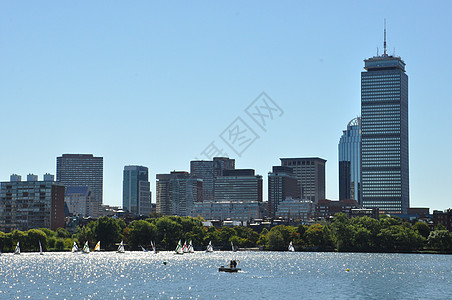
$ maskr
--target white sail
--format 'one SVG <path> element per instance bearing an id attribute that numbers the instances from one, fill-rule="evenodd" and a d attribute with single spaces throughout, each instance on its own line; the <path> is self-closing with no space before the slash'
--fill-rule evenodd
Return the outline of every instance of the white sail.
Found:
<path id="1" fill-rule="evenodd" d="M 151 245 L 153 250 L 153 253 L 156 254 L 157 252 L 155 244 L 156 243 L 151 241 Z"/>
<path id="2" fill-rule="evenodd" d="M 117 252 L 120 253 L 125 253 L 125 250 L 124 245 L 122 240 L 120 244 L 118 247 Z"/>
<path id="3" fill-rule="evenodd" d="M 83 248 L 82 252 L 85 253 L 90 253 L 88 242 L 87 240 Z"/>
<path id="4" fill-rule="evenodd" d="M 182 254 L 184 253 L 182 245 L 180 239 L 175 250 L 175 254 Z"/>
<path id="5" fill-rule="evenodd" d="M 17 243 L 14 254 L 20 254 L 20 249 L 19 242 L 17 242 Z"/>
<path id="6" fill-rule="evenodd" d="M 74 242 L 72 249 L 73 254 L 74 252 L 78 252 L 79 250 L 77 245 L 75 241 Z"/>
<path id="7" fill-rule="evenodd" d="M 100 242 L 99 240 L 94 249 L 94 251 L 100 251 Z"/>
<path id="8" fill-rule="evenodd" d="M 209 243 L 207 247 L 206 252 L 213 252 L 214 251 L 211 241 L 209 241 Z"/>
<path id="9" fill-rule="evenodd" d="M 231 242 L 231 247 L 233 252 L 236 252 L 237 251 L 237 247 L 235 246 L 234 245 L 232 241 Z"/>
<path id="10" fill-rule="evenodd" d="M 188 252 L 190 253 L 194 253 L 194 248 L 192 244 L 192 240 L 190 240 L 188 247 Z"/>
<path id="11" fill-rule="evenodd" d="M 144 247 L 140 245 L 141 248 L 143 252 L 148 252 L 148 250 L 144 248 Z"/>
<path id="12" fill-rule="evenodd" d="M 44 255 L 42 248 L 42 246 L 40 241 L 39 239 L 39 243 L 40 255 Z"/>
<path id="13" fill-rule="evenodd" d="M 188 253 L 189 251 L 188 252 L 188 247 L 186 241 L 185 241 L 183 245 L 182 249 L 184 253 Z"/>
<path id="14" fill-rule="evenodd" d="M 292 243 L 292 240 L 289 245 L 288 250 L 290 252 L 294 252 L 295 251 L 294 247 Z"/>

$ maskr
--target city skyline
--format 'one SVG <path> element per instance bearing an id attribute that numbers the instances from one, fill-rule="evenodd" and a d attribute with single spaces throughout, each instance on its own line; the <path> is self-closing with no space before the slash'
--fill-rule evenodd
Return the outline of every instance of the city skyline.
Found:
<path id="1" fill-rule="evenodd" d="M 225 4 L 201 3 L 144 3 L 104 5 L 97 3 L 66 4 L 51 1 L 43 4 L 0 3 L 0 11 L 3 39 L 0 91 L 5 113 L 0 123 L 9 135 L 0 154 L 0 181 L 7 181 L 11 174 L 56 174 L 55 158 L 65 153 L 90 153 L 104 158 L 104 203 L 121 206 L 122 200 L 122 171 L 125 165 L 147 165 L 155 204 L 155 175 L 175 170 L 190 170 L 190 161 L 205 158 L 200 155 L 213 141 L 232 158 L 236 160 L 236 168 L 251 167 L 264 178 L 281 157 L 323 157 L 326 161 L 326 199 L 339 200 L 337 144 L 346 123 L 360 114 L 360 73 L 364 68 L 363 59 L 383 53 L 383 19 L 387 20 L 388 53 L 403 56 L 410 79 L 409 92 L 410 206 L 444 210 L 452 205 L 448 190 L 452 165 L 448 155 L 450 147 L 448 112 L 451 107 L 447 88 L 452 76 L 447 71 L 452 63 L 448 54 L 452 41 L 446 38 L 452 23 L 447 14 L 452 4 L 446 1 L 429 6 L 424 3 L 411 3 L 407 11 L 406 4 L 383 1 L 378 3 L 351 3 L 307 4 L 295 2 L 276 4 L 261 2 L 259 6 L 237 2 Z M 220 136 L 238 118 L 247 124 L 257 137 L 249 147 L 234 152 Z M 263 127 L 245 111 L 263 91 L 278 105 L 282 112 Z M 429 53 L 441 58 L 441 64 L 431 64 Z M 264 179 L 264 200 L 268 184 Z M 140 142 L 140 147 L 129 147 Z"/>

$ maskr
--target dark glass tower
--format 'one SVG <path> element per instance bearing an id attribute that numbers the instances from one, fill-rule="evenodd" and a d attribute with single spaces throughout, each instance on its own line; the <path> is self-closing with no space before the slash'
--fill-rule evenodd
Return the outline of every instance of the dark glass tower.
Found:
<path id="1" fill-rule="evenodd" d="M 384 54 L 364 60 L 366 71 L 361 73 L 361 114 L 362 134 L 361 169 L 362 205 L 368 208 L 378 208 L 385 213 L 406 213 L 409 203 L 409 162 L 408 139 L 408 77 L 405 72 L 405 62 L 399 57 L 386 55 L 386 40 Z"/>
<path id="2" fill-rule="evenodd" d="M 125 166 L 123 173 L 123 209 L 136 215 L 149 215 L 151 212 L 151 201 L 150 184 L 148 180 L 148 168 L 143 166 Z"/>
<path id="3" fill-rule="evenodd" d="M 355 118 L 348 123 L 347 130 L 344 130 L 338 146 L 339 162 L 339 200 L 353 199 L 358 201 L 361 205 L 361 188 L 360 179 L 361 173 L 360 169 L 361 167 L 360 160 L 361 138 L 361 118 Z"/>

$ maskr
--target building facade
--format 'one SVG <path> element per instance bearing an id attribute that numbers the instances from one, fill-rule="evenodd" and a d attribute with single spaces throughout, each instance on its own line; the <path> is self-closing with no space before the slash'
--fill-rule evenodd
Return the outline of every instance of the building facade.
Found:
<path id="1" fill-rule="evenodd" d="M 203 201 L 214 201 L 214 183 L 217 177 L 223 175 L 223 170 L 235 169 L 235 160 L 225 157 L 214 157 L 212 161 L 198 160 L 190 162 L 190 174 L 193 176 L 203 180 L 203 190 L 202 197 Z"/>
<path id="2" fill-rule="evenodd" d="M 65 186 L 88 186 L 93 192 L 95 200 L 99 206 L 103 203 L 103 157 L 95 157 L 91 154 L 64 154 L 57 158 L 57 181 L 61 183 Z"/>
<path id="3" fill-rule="evenodd" d="M 262 176 L 256 175 L 254 169 L 235 169 L 231 170 L 224 170 L 223 175 L 216 178 L 214 185 L 214 201 L 250 202 L 254 201 L 261 202 L 263 201 L 263 187 Z"/>
<path id="4" fill-rule="evenodd" d="M 289 167 L 279 166 L 273 166 L 272 171 L 268 175 L 268 217 L 274 217 L 278 209 L 278 205 L 288 197 L 296 198 L 299 195 L 297 187 L 297 178 L 293 174 L 293 169 Z"/>
<path id="5" fill-rule="evenodd" d="M 361 208 L 356 200 L 348 199 L 339 201 L 335 201 L 324 199 L 317 202 L 315 206 L 315 218 L 326 218 L 334 216 L 337 213 L 344 213 L 348 216 L 351 216 L 353 209 L 357 209 Z"/>
<path id="6" fill-rule="evenodd" d="M 361 193 L 360 188 L 361 166 L 360 160 L 361 150 L 361 118 L 355 118 L 348 123 L 347 130 L 344 130 L 339 142 L 338 149 L 339 171 L 339 200 L 352 199 L 357 200 L 360 204 Z"/>
<path id="7" fill-rule="evenodd" d="M 190 216 L 191 215 L 196 202 L 202 202 L 202 180 L 192 176 L 187 172 L 181 171 L 174 171 L 169 174 L 157 174 L 156 177 L 157 180 L 156 185 L 156 208 L 157 212 L 167 215 Z"/>
<path id="8" fill-rule="evenodd" d="M 99 207 L 92 191 L 88 186 L 67 186 L 65 194 L 65 202 L 69 212 L 70 216 L 86 217 L 99 218 Z"/>
<path id="9" fill-rule="evenodd" d="M 313 158 L 280 158 L 282 166 L 286 166 L 292 168 L 294 176 L 297 178 L 297 188 L 299 192 L 296 198 L 299 198 L 303 200 L 309 200 L 315 202 L 321 199 L 325 199 L 325 192 L 326 188 L 325 183 L 325 168 L 326 160 L 315 157 Z"/>
<path id="10" fill-rule="evenodd" d="M 401 58 L 387 55 L 385 46 L 384 54 L 364 60 L 366 71 L 361 73 L 361 123 L 362 135 L 361 158 L 361 176 L 362 206 L 368 208 L 377 208 L 384 213 L 406 213 L 409 203 L 409 160 L 408 137 L 408 77 L 405 72 L 405 63 Z"/>
<path id="11" fill-rule="evenodd" d="M 263 202 L 253 201 L 205 201 L 195 203 L 194 208 L 192 215 L 194 217 L 200 216 L 207 220 L 217 220 L 221 221 L 228 220 L 247 222 L 251 220 L 263 218 L 264 214 Z"/>
<path id="12" fill-rule="evenodd" d="M 291 197 L 287 197 L 285 200 L 280 203 L 276 212 L 275 215 L 276 218 L 281 218 L 285 220 L 297 220 L 306 221 L 312 218 L 314 213 L 314 203 L 309 200 L 305 200 L 295 199 Z"/>
<path id="13" fill-rule="evenodd" d="M 65 227 L 64 200 L 65 187 L 57 182 L 51 181 L 40 181 L 36 180 L 28 181 L 21 181 L 16 174 L 9 182 L 2 182 L 0 190 L 0 231 L 5 232 L 10 232 L 14 230 L 24 231 L 36 228 L 47 228 L 54 230 L 60 227 Z"/>
<path id="14" fill-rule="evenodd" d="M 151 213 L 151 195 L 148 168 L 143 166 L 125 166 L 123 173 L 123 209 L 135 215 L 139 216 L 141 215 L 146 216 Z"/>

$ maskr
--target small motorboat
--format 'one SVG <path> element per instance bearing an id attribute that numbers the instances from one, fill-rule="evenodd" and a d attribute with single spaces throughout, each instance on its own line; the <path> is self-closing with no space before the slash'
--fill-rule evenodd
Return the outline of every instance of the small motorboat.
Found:
<path id="1" fill-rule="evenodd" d="M 218 271 L 221 272 L 227 272 L 231 273 L 240 271 L 242 269 L 240 268 L 234 268 L 233 266 L 233 268 L 221 266 L 222 267 L 219 267 Z"/>

